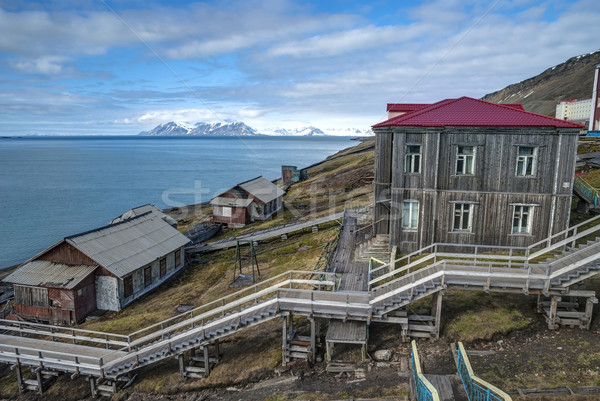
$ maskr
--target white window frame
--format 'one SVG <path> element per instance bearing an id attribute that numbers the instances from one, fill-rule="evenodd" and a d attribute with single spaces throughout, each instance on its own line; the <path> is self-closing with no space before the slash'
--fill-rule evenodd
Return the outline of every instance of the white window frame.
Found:
<path id="1" fill-rule="evenodd" d="M 222 211 L 221 216 L 226 217 L 232 217 L 232 208 L 227 206 L 222 206 L 221 213 Z"/>
<path id="2" fill-rule="evenodd" d="M 524 145 L 518 145 L 517 148 L 516 169 L 515 172 L 516 176 L 521 177 L 530 177 L 535 176 L 537 168 L 537 163 L 538 147 L 534 146 Z M 526 148 L 532 149 L 532 154 L 521 154 L 521 150 Z M 528 174 L 529 167 L 530 169 Z"/>
<path id="3" fill-rule="evenodd" d="M 466 203 L 456 202 L 452 204 L 452 232 L 467 233 L 472 232 L 472 223 L 474 207 L 473 208 L 474 203 Z M 466 219 L 467 228 L 463 228 L 465 221 L 465 214 L 467 214 Z M 458 229 L 456 225 L 456 221 L 457 216 L 459 219 Z"/>
<path id="4" fill-rule="evenodd" d="M 409 231 L 415 231 L 418 229 L 419 221 L 419 212 L 420 206 L 419 201 L 413 200 L 406 200 L 403 202 L 402 223 L 402 229 Z"/>
<path id="5" fill-rule="evenodd" d="M 419 144 L 410 144 L 406 146 L 405 163 L 405 173 L 409 173 L 416 174 L 421 173 L 421 167 L 422 153 L 421 155 L 422 146 Z M 418 152 L 413 149 L 418 147 Z"/>
<path id="6" fill-rule="evenodd" d="M 466 145 L 457 145 L 456 157 L 455 172 L 456 175 L 475 175 L 475 164 L 476 146 Z M 469 153 L 465 151 L 465 148 L 470 148 L 471 152 Z M 462 162 L 462 166 L 458 165 Z M 470 171 L 468 170 L 470 166 Z"/>
<path id="7" fill-rule="evenodd" d="M 511 223 L 511 234 L 519 235 L 528 234 L 530 235 L 532 232 L 532 224 L 535 213 L 535 205 L 517 204 L 513 204 L 513 213 Z M 515 225 L 515 220 L 517 222 Z"/>

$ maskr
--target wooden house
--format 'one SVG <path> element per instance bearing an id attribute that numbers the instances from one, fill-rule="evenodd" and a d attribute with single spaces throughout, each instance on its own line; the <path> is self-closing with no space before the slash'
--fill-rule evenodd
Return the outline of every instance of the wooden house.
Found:
<path id="1" fill-rule="evenodd" d="M 147 212 L 126 220 L 94 230 L 65 238 L 22 265 L 4 280 L 13 284 L 15 293 L 15 311 L 20 317 L 58 324 L 72 324 L 82 321 L 89 313 L 98 309 L 119 311 L 138 297 L 152 290 L 171 277 L 184 266 L 184 246 L 190 241 L 157 215 Z"/>
<path id="2" fill-rule="evenodd" d="M 261 176 L 239 184 L 213 198 L 210 203 L 213 207 L 213 222 L 227 225 L 234 228 L 243 226 L 251 222 L 265 220 L 269 218 L 283 207 L 283 196 L 285 192 L 270 181 Z"/>
<path id="3" fill-rule="evenodd" d="M 387 105 L 391 118 L 373 126 L 376 137 L 376 152 L 374 194 L 375 198 L 374 221 L 376 233 L 390 235 L 390 246 L 398 246 L 398 251 L 404 253 L 417 250 L 433 243 L 450 243 L 526 246 L 568 228 L 577 143 L 581 125 L 524 111 L 521 105 L 496 104 L 466 97 L 429 104 Z"/>

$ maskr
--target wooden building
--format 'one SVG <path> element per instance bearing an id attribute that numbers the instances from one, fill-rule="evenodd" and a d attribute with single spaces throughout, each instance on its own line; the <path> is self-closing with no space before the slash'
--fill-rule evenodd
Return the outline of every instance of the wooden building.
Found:
<path id="1" fill-rule="evenodd" d="M 65 238 L 22 265 L 4 280 L 13 284 L 15 292 L 15 313 L 23 318 L 59 324 L 72 324 L 82 321 L 89 313 L 98 309 L 119 311 L 138 297 L 152 290 L 171 277 L 184 266 L 184 246 L 190 241 L 157 215 L 149 212 L 94 230 Z"/>
<path id="2" fill-rule="evenodd" d="M 375 198 L 374 221 L 377 233 L 390 235 L 390 246 L 398 246 L 398 252 L 407 253 L 434 243 L 452 243 L 526 246 L 568 228 L 577 143 L 581 125 L 524 111 L 521 105 L 501 105 L 466 97 L 431 104 L 387 105 L 391 118 L 373 126 L 376 137 L 376 152 L 374 194 Z"/>
<path id="3" fill-rule="evenodd" d="M 210 203 L 213 207 L 213 222 L 227 225 L 234 228 L 243 226 L 251 222 L 265 220 L 269 218 L 283 207 L 283 196 L 285 192 L 270 181 L 261 176 L 239 184 L 213 198 Z"/>

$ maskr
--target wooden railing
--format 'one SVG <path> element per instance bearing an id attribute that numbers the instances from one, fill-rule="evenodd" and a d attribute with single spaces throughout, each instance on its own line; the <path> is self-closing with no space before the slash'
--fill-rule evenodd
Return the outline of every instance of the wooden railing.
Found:
<path id="1" fill-rule="evenodd" d="M 600 205 L 600 190 L 595 188 L 584 179 L 580 174 L 576 174 L 574 181 L 574 189 L 578 191 L 590 201 L 594 208 L 598 208 Z"/>
<path id="2" fill-rule="evenodd" d="M 458 349 L 457 368 L 467 395 L 470 401 L 512 401 L 510 396 L 496 387 L 474 375 L 470 362 L 462 343 L 458 342 Z"/>
<path id="3" fill-rule="evenodd" d="M 413 340 L 411 344 L 412 348 L 412 376 L 415 388 L 417 401 L 439 401 L 440 399 L 437 391 L 433 385 L 429 382 L 422 372 L 416 342 Z"/>

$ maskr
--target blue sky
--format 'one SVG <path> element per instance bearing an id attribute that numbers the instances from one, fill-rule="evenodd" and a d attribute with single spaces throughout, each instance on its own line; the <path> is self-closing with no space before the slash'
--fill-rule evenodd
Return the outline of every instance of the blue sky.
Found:
<path id="1" fill-rule="evenodd" d="M 284 0 L 229 0 L 204 2 L 135 0 L 127 1 L 92 0 L 35 2 L 0 0 L 0 135 L 55 134 L 134 134 L 171 120 L 186 122 L 241 120 L 259 130 L 313 126 L 321 128 L 367 128 L 384 119 L 387 102 L 432 102 L 456 96 L 479 97 L 534 75 L 573 56 L 600 49 L 600 4 L 599 0 L 559 1 L 508 0 L 356 1 L 329 1 L 299 2 Z"/>

